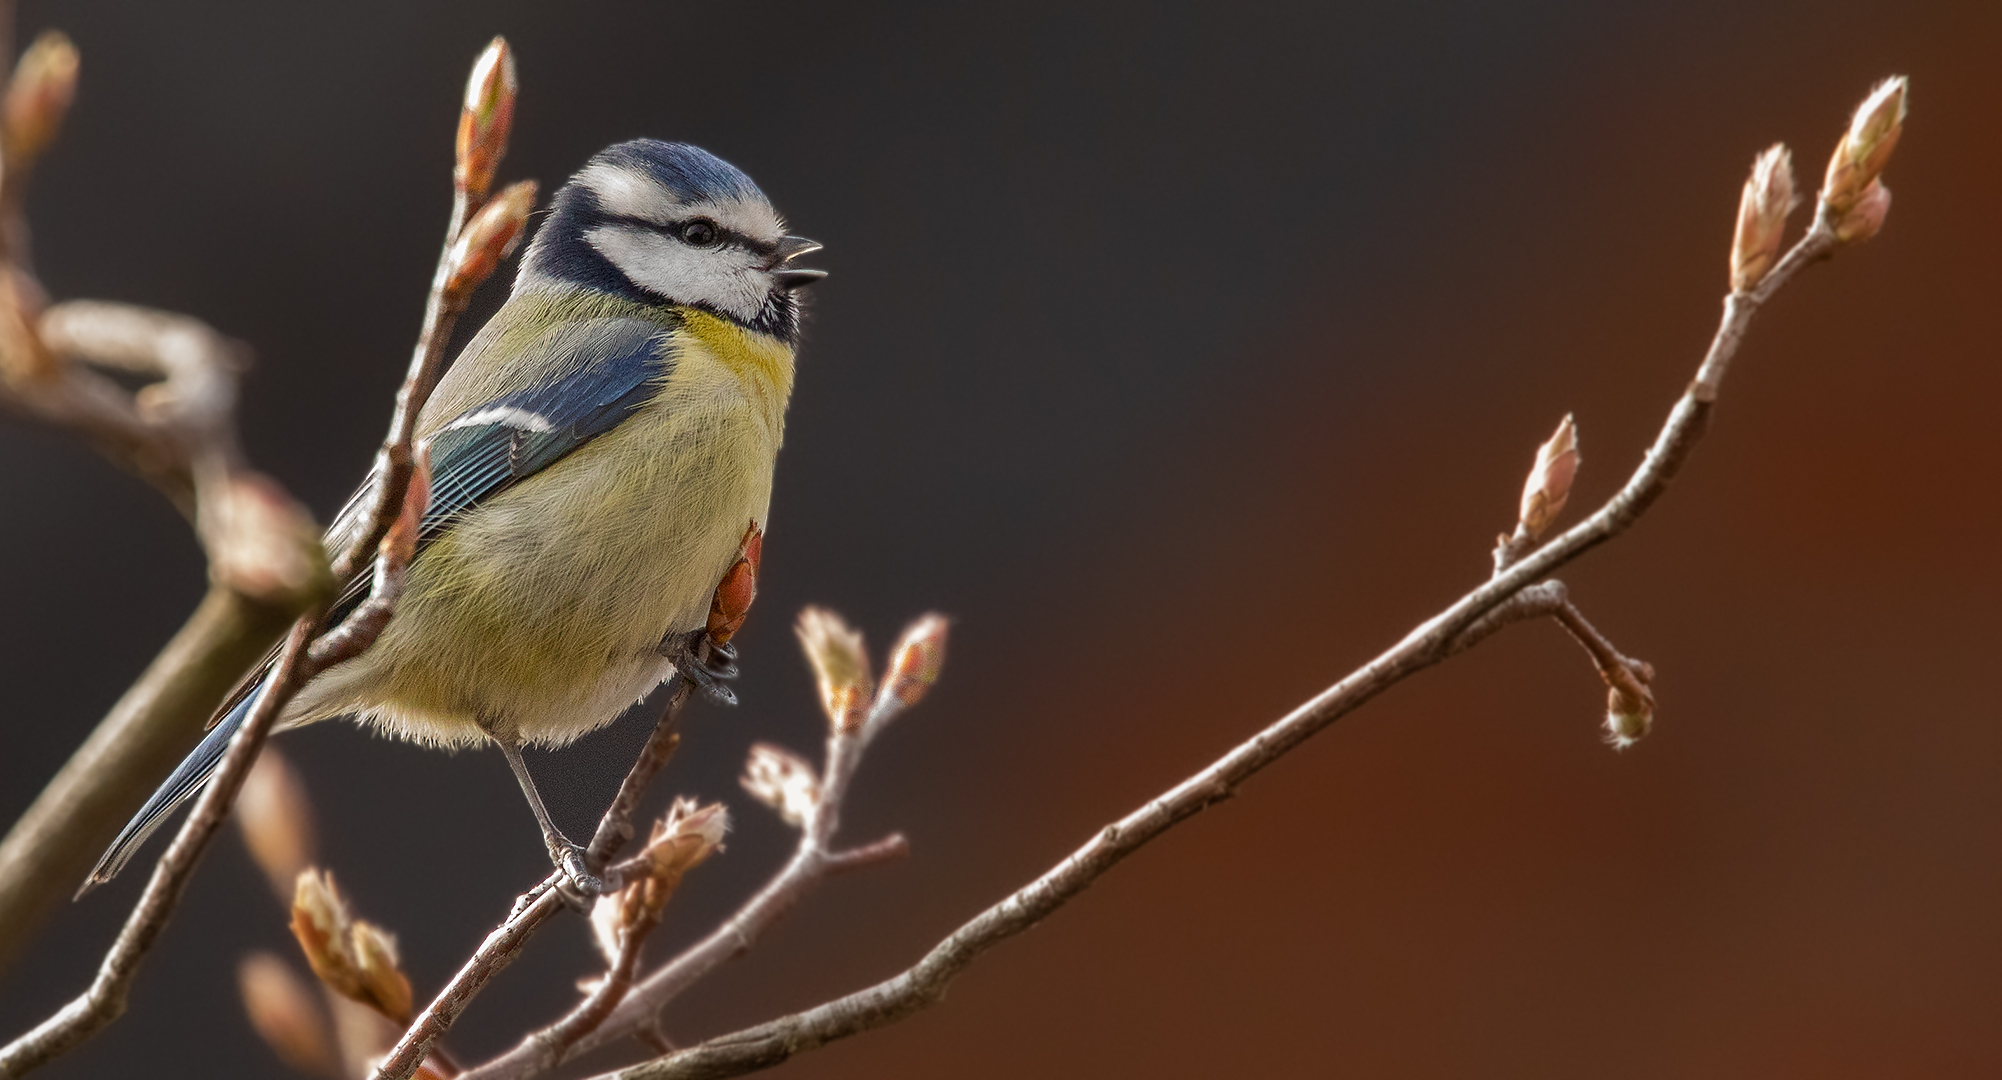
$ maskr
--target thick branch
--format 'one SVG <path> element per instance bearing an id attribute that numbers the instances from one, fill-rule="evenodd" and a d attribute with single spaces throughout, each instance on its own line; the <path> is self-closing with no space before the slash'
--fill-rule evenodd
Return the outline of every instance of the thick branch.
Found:
<path id="1" fill-rule="evenodd" d="M 296 616 L 296 610 L 253 602 L 226 588 L 213 586 L 191 617 L 111 710 L 0 843 L 0 968 L 4 966 L 56 905 L 67 898 L 120 828 L 200 736 L 216 705 Z"/>
<path id="2" fill-rule="evenodd" d="M 208 842 L 227 816 L 237 791 L 291 691 L 298 685 L 311 635 L 311 621 L 301 619 L 295 626 L 258 702 L 231 742 L 216 773 L 157 866 L 140 900 L 102 964 L 90 987 L 43 1023 L 0 1050 L 0 1077 L 17 1077 L 82 1043 L 122 1014 L 132 982 L 146 953 L 165 926 Z"/>

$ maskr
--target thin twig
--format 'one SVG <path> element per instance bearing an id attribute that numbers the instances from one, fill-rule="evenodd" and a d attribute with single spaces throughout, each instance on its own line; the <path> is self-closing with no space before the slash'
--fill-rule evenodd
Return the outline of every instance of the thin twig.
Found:
<path id="1" fill-rule="evenodd" d="M 586 869 L 598 875 L 610 860 L 635 833 L 632 817 L 652 780 L 678 748 L 679 737 L 676 731 L 680 715 L 693 691 L 693 682 L 678 677 L 670 690 L 652 733 L 604 814 L 585 852 Z M 607 889 L 616 889 L 621 882 L 607 880 Z"/>
<path id="2" fill-rule="evenodd" d="M 407 1080 L 484 986 L 514 959 L 529 937 L 564 903 L 558 887 L 565 878 L 560 870 L 520 899 L 506 921 L 488 936 L 477 951 L 408 1028 L 374 1074 L 378 1080 Z M 694 687 L 690 679 L 678 675 L 647 743 L 599 822 L 586 856 L 593 871 L 599 870 L 633 833 L 631 817 L 653 776 L 664 766 L 679 743 L 675 728 Z M 616 888 L 616 881 L 607 878 L 607 885 Z"/>
<path id="3" fill-rule="evenodd" d="M 832 875 L 902 857 L 908 853 L 908 842 L 896 834 L 857 848 L 836 850 L 833 842 L 846 792 L 869 744 L 905 706 L 894 694 L 880 694 L 864 723 L 852 730 L 831 723 L 817 801 L 802 824 L 794 854 L 763 887 L 718 928 L 661 967 L 581 1032 L 570 1016 L 525 1038 L 514 1050 L 462 1074 L 462 1080 L 484 1080 L 540 1074 L 585 1051 L 624 1036 L 645 1037 L 657 1033 L 657 1015 L 663 1006 L 726 961 L 747 952 L 761 935 L 822 881 Z M 385 1074 L 377 1080 L 402 1080 Z"/>
<path id="4" fill-rule="evenodd" d="M 608 967 L 606 974 L 573 1011 L 537 1035 L 548 1043 L 552 1056 L 560 1058 L 580 1039 L 597 1029 L 630 990 L 646 939 L 661 922 L 661 911 L 642 904 L 640 914 L 620 935 L 617 953 Z"/>
<path id="5" fill-rule="evenodd" d="M 479 207 L 463 192 L 456 192 L 447 231 L 427 297 L 419 334 L 405 378 L 398 389 L 389 429 L 373 467 L 368 509 L 340 552 L 331 553 L 334 575 L 341 581 L 353 576 L 392 524 L 415 465 L 413 443 L 418 419 L 443 370 L 446 349 L 458 318 L 470 300 L 471 290 L 449 289 L 456 266 L 454 251 L 459 234 Z"/>
<path id="6" fill-rule="evenodd" d="M 1655 678 L 1652 666 L 1643 661 L 1626 657 L 1599 631 L 1586 619 L 1577 606 L 1566 599 L 1552 614 L 1586 651 L 1607 683 L 1639 696 L 1647 693 L 1646 685 Z"/>

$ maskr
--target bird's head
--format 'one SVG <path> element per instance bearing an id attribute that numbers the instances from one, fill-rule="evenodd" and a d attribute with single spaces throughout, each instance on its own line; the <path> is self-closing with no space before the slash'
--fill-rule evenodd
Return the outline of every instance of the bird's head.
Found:
<path id="1" fill-rule="evenodd" d="M 821 248 L 816 242 L 785 234 L 783 222 L 759 188 L 742 172 L 698 147 L 640 138 L 603 149 L 557 192 L 550 215 L 528 248 L 515 290 L 589 288 L 655 303 L 668 302 L 701 308 L 791 343 L 797 337 L 799 313 L 796 291 L 824 277 L 826 272 L 791 266 L 792 260 Z"/>

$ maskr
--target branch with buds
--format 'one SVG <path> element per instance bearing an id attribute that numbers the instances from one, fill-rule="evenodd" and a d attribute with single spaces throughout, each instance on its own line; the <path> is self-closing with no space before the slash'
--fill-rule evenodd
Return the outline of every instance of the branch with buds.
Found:
<path id="1" fill-rule="evenodd" d="M 825 767 L 818 772 L 792 752 L 762 743 L 752 749 L 741 784 L 801 833 L 795 853 L 773 878 L 719 928 L 643 979 L 637 978 L 639 951 L 682 873 L 718 848 L 726 820 L 722 807 L 680 803 L 654 830 L 648 849 L 625 861 L 600 867 L 617 891 L 600 898 L 592 909 L 592 927 L 609 969 L 568 1014 L 527 1038 L 512 1052 L 460 1075 L 475 1078 L 541 1073 L 586 1050 L 628 1035 L 658 1046 L 657 1016 L 662 1006 L 725 961 L 748 950 L 761 934 L 828 876 L 903 856 L 908 847 L 898 834 L 853 849 L 834 846 L 842 801 L 869 744 L 896 716 L 922 698 L 942 669 L 947 626 L 944 618 L 931 614 L 910 625 L 893 651 L 882 686 L 876 687 L 860 635 L 831 612 L 810 607 L 801 614 L 796 631 L 816 677 L 829 727 Z M 518 901 L 513 916 L 493 933 L 400 1041 L 375 1074 L 377 1080 L 404 1080 L 482 988 L 559 906 L 554 875 Z M 667 734 L 694 684 L 681 677 L 650 743 L 598 829 L 599 840 L 616 832 L 615 819 L 628 813 L 654 768 L 655 746 L 673 746 Z M 616 846 L 594 841 L 589 858 L 607 858 Z"/>
<path id="2" fill-rule="evenodd" d="M 580 1053 L 630 1036 L 662 1054 L 614 1074 L 619 1078 L 726 1077 L 764 1069 L 825 1043 L 889 1024 L 938 1002 L 953 979 L 992 948 L 1050 915 L 1125 858 L 1390 687 L 1524 620 L 1552 618 L 1583 647 L 1607 689 L 1606 740 L 1623 749 L 1646 734 L 1654 721 L 1653 667 L 1623 654 L 1581 611 L 1554 572 L 1629 528 L 1656 503 L 1702 436 L 1726 374 L 1757 311 L 1804 267 L 1879 232 L 1891 202 L 1880 176 L 1903 131 L 1908 86 L 1896 78 L 1874 89 L 1839 140 L 1806 234 L 1785 250 L 1786 223 L 1796 200 L 1791 155 L 1776 145 L 1756 157 L 1733 233 L 1723 319 L 1696 373 L 1640 464 L 1617 493 L 1572 528 L 1556 532 L 1581 465 L 1577 424 L 1568 415 L 1536 454 L 1512 532 L 1498 539 L 1492 576 L 1369 662 L 1166 792 L 1113 823 L 1044 874 L 978 914 L 893 978 L 818 1006 L 676 1051 L 659 1032 L 663 1008 L 760 936 L 829 875 L 905 855 L 901 835 L 846 849 L 836 843 L 843 804 L 870 743 L 939 677 L 947 623 L 928 615 L 905 630 L 878 684 L 859 634 L 826 610 L 803 611 L 797 633 L 815 674 L 829 730 L 822 765 L 770 743 L 753 746 L 741 785 L 800 833 L 792 857 L 714 931 L 643 976 L 643 950 L 685 874 L 719 851 L 729 817 L 722 806 L 677 801 L 636 855 L 615 862 L 645 788 L 674 751 L 676 722 L 694 683 L 677 678 L 653 733 L 586 848 L 585 866 L 611 886 L 589 912 L 605 969 L 568 1013 L 500 1057 L 461 1074 L 437 1044 L 460 1014 L 571 896 L 560 870 L 529 890 L 427 1007 L 419 1009 L 389 934 L 352 914 L 329 874 L 312 866 L 303 796 L 286 792 L 282 765 L 251 793 L 295 824 L 245 836 L 278 892 L 290 887 L 293 928 L 330 1008 L 320 1012 L 292 967 L 264 953 L 246 957 L 238 973 L 251 1022 L 289 1064 L 327 1075 L 352 1075 L 398 1025 L 405 1029 L 374 1069 L 378 1080 L 450 1075 L 507 1080 L 547 1075 Z M 214 592 L 236 607 L 204 608 L 119 708 L 156 725 L 160 716 L 206 716 L 222 690 L 208 691 L 218 669 L 239 671 L 256 657 L 258 626 L 244 611 L 279 612 L 266 637 L 300 612 L 245 723 L 155 872 L 88 991 L 0 1052 L 0 1078 L 19 1075 L 78 1044 L 118 1015 L 134 977 L 290 695 L 316 673 L 369 647 L 393 615 L 427 499 L 427 467 L 415 423 L 442 369 L 445 345 L 472 292 L 514 248 L 536 196 L 527 182 L 490 194 L 511 126 L 516 87 L 511 56 L 498 38 L 476 63 L 458 128 L 454 205 L 411 362 L 357 514 L 322 546 L 283 491 L 241 465 L 230 426 L 238 349 L 198 322 L 116 305 L 48 304 L 29 271 L 19 209 L 35 157 L 50 143 L 74 92 L 79 64 L 66 39 L 44 36 L 21 61 L 0 110 L 0 402 L 85 434 L 115 460 L 150 479 L 193 516 L 211 561 Z M 50 878 L 48 853 L 14 870 L 17 835 L 48 837 L 46 796 L 0 848 L 0 890 Z M 370 569 L 372 593 L 334 628 L 323 627 L 331 586 Z M 333 1046 L 343 1010 L 361 1010 L 379 1027 L 365 1054 Z M 0 952 L 20 930 L 16 894 L 0 891 Z M 70 767 L 105 768 L 107 721 Z M 158 383 L 132 396 L 93 368 L 143 374 Z M 724 635 L 747 604 L 757 557 L 747 549 L 743 604 L 725 606 Z"/>
<path id="3" fill-rule="evenodd" d="M 911 967 L 873 986 L 798 1013 L 676 1050 L 597 1080 L 710 1080 L 768 1069 L 804 1051 L 898 1021 L 939 1001 L 951 981 L 990 949 L 1047 917 L 1132 853 L 1207 807 L 1326 727 L 1412 675 L 1478 644 L 1511 623 L 1553 617 L 1584 647 L 1609 688 L 1608 738 L 1617 748 L 1633 744 L 1653 723 L 1652 667 L 1624 656 L 1581 614 L 1552 573 L 1632 526 L 1662 495 L 1702 435 L 1729 366 L 1756 311 L 1804 267 L 1880 230 L 1889 199 L 1879 177 L 1903 126 L 1906 84 L 1894 78 L 1873 91 L 1836 149 L 1813 223 L 1792 249 L 1779 257 L 1780 237 L 1793 197 L 1789 156 L 1778 146 L 1756 160 L 1736 226 L 1724 316 L 1692 383 L 1672 410 L 1648 454 L 1618 493 L 1576 525 L 1544 541 L 1567 501 L 1580 463 L 1575 423 L 1568 416 L 1538 453 L 1524 491 L 1515 532 L 1498 541 L 1494 575 L 1381 654 L 1195 774 L 1105 828 L 1056 866 L 962 925 Z M 747 784 L 780 812 L 814 828 L 816 810 L 839 800 L 830 780 L 849 711 L 847 699 L 829 692 L 844 684 L 823 675 L 822 692 L 837 733 L 830 739 L 830 766 L 817 800 L 804 765 L 770 749 L 755 754 Z M 674 979 L 678 960 L 640 986 L 600 1029 L 600 1041 L 622 1031 L 645 1034 L 657 1007 L 683 985 Z M 489 1080 L 518 1080 L 547 1074 L 559 1061 L 527 1045 L 466 1075 Z M 835 655 L 815 668 L 823 673 L 853 656 L 842 634 L 816 631 L 810 637 Z M 735 946 L 713 938 L 689 950 L 693 955 L 714 941 L 721 956 Z M 859 724 L 866 738 L 875 717 Z"/>
<path id="4" fill-rule="evenodd" d="M 219 699 L 329 584 L 317 533 L 308 514 L 275 483 L 244 465 L 232 419 L 246 349 L 193 318 L 100 300 L 51 304 L 27 261 L 22 208 L 36 163 L 56 138 L 77 86 L 80 64 L 76 48 L 59 32 L 39 37 L 16 66 L 0 106 L 0 408 L 79 434 L 113 462 L 150 481 L 193 521 L 209 559 L 212 587 L 187 623 L 99 725 L 0 843 L 0 966 L 70 891 L 115 832 L 196 740 Z M 147 382 L 137 393 L 128 392 L 112 374 Z"/>
<path id="5" fill-rule="evenodd" d="M 80 1044 L 122 1013 L 129 989 L 287 701 L 314 675 L 369 648 L 392 616 L 428 500 L 426 465 L 412 444 L 416 420 L 442 368 L 444 347 L 458 313 L 516 243 L 533 204 L 533 184 L 517 184 L 490 201 L 485 189 L 504 150 L 515 88 L 505 43 L 497 38 L 477 64 L 466 111 L 480 113 L 470 127 L 462 117 L 453 213 L 419 339 L 358 526 L 320 542 L 307 516 L 272 483 L 240 469 L 226 419 L 235 388 L 194 344 L 218 338 L 190 320 L 108 305 L 57 323 L 53 337 L 101 363 L 141 370 L 148 360 L 167 380 L 130 400 L 133 416 L 165 415 L 180 421 L 138 449 L 127 464 L 172 479 L 184 463 L 193 492 L 197 526 L 210 553 L 212 579 L 231 595 L 280 610 L 293 624 L 248 715 L 156 869 L 88 990 L 0 1051 L 0 1077 L 16 1076 Z M 63 865 L 108 840 L 53 845 L 51 819 L 84 790 L 111 807 L 110 828 L 131 812 L 193 741 L 154 740 L 155 768 L 106 769 L 113 732 L 162 721 L 143 699 L 134 719 L 119 706 L 0 847 L 0 867 L 44 889 L 18 902 L 29 922 L 48 901 L 45 889 L 75 880 L 41 867 L 8 867 L 8 855 Z M 170 700 L 194 736 L 229 686 L 212 686 L 217 668 L 233 680 L 264 645 L 249 634 L 255 622 L 208 618 L 203 654 L 169 649 L 128 696 L 164 684 L 195 683 Z M 17 263 L 0 259 L 0 373 L 8 390 L 70 384 L 50 334 L 29 319 L 27 302 L 40 294 Z M 335 627 L 323 627 L 336 580 L 346 581 L 373 563 L 372 594 Z M 0 160 L 0 187 L 19 184 L 28 171 L 12 157 Z M 75 77 L 74 56 L 67 65 L 40 65 Z M 93 392 L 101 405 L 121 402 L 108 391 Z M 0 926 L 12 923 L 4 901 L 0 896 Z M 208 394 L 176 387 L 176 376 Z M 69 414 L 44 409 L 43 416 L 61 421 Z M 132 785 L 106 795 L 111 780 Z M 0 152 L 24 143 L 6 137 Z M 53 399 L 28 394 L 30 406 Z"/>

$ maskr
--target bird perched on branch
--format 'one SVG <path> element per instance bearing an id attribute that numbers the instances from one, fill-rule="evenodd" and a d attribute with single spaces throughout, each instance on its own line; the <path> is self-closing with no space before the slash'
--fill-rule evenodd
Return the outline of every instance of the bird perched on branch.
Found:
<path id="1" fill-rule="evenodd" d="M 608 723 L 677 670 L 719 699 L 734 700 L 718 681 L 735 675 L 727 639 L 750 601 L 792 380 L 800 314 L 796 291 L 826 275 L 790 264 L 821 245 L 788 234 L 768 200 L 744 173 L 697 147 L 642 139 L 604 149 L 563 187 L 523 259 L 511 296 L 452 364 L 421 414 L 417 434 L 429 457 L 431 499 L 395 616 L 371 649 L 314 677 L 287 705 L 279 729 L 350 714 L 402 738 L 447 747 L 491 740 L 515 771 L 555 860 L 581 889 L 595 889 L 574 845 L 552 824 L 520 755 L 522 744 L 559 746 Z M 109 880 L 168 813 L 206 785 L 263 685 L 262 676 L 249 680 L 202 742 L 117 837 L 85 887 Z M 329 529 L 330 550 L 361 528 L 368 484 Z M 366 598 L 366 580 L 353 583 L 328 618 L 331 626 Z"/>

